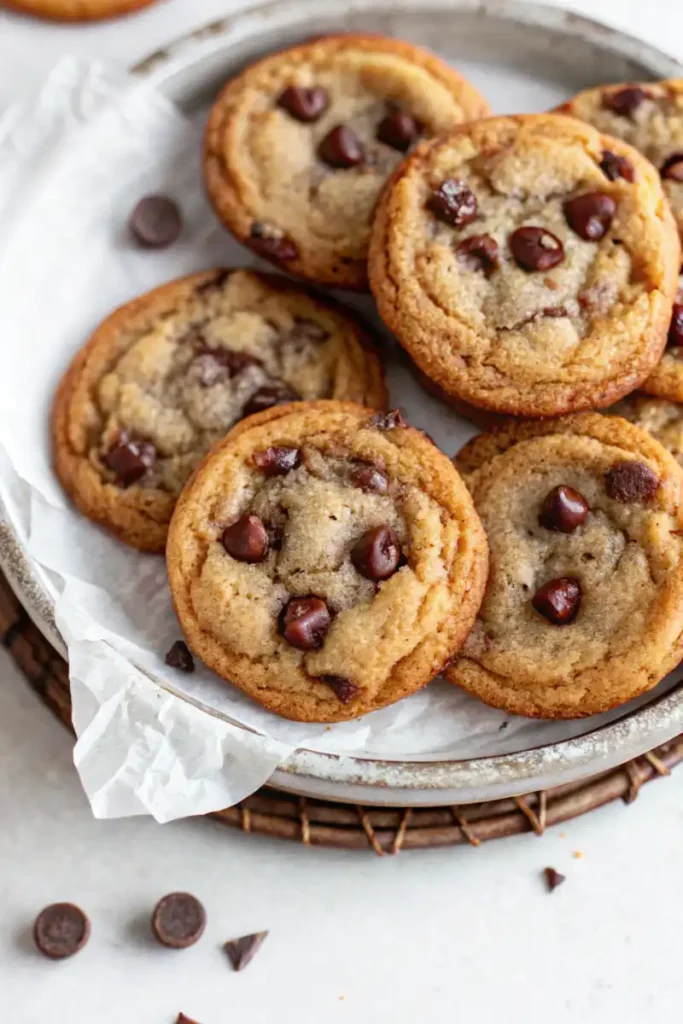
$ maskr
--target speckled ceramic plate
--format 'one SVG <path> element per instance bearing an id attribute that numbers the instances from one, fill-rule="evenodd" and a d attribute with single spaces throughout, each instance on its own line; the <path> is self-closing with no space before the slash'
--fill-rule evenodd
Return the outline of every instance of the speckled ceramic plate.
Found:
<path id="1" fill-rule="evenodd" d="M 582 16 L 531 4 L 456 0 L 350 0 L 278 0 L 207 26 L 148 57 L 134 70 L 189 112 L 208 105 L 223 81 L 250 60 L 270 50 L 316 34 L 338 31 L 367 31 L 403 37 L 430 48 L 458 66 L 483 91 L 497 112 L 545 110 L 579 89 L 602 82 L 683 76 L 683 67 L 658 50 Z M 473 802 L 526 793 L 578 779 L 620 764 L 683 732 L 683 686 L 679 685 L 601 729 L 591 728 L 575 739 L 504 755 L 463 760 L 389 761 L 297 751 L 273 776 L 271 785 L 304 795 L 355 802 L 412 806 Z M 0 504 L 0 561 L 20 599 L 52 645 L 65 652 L 54 622 L 53 604 L 46 578 L 30 564 L 9 510 Z"/>

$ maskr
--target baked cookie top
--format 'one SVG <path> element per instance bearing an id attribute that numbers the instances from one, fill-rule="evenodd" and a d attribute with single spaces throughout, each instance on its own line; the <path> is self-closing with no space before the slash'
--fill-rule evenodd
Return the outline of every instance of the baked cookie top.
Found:
<path id="1" fill-rule="evenodd" d="M 261 255 L 290 271 L 323 284 L 365 290 L 367 249 L 373 208 L 386 178 L 419 138 L 431 137 L 457 123 L 489 113 L 485 100 L 461 75 L 431 54 L 411 44 L 380 36 L 351 34 L 322 37 L 269 56 L 246 69 L 225 86 L 211 112 L 206 132 L 205 173 L 209 196 L 219 216 L 239 239 Z"/>
<path id="2" fill-rule="evenodd" d="M 575 718 L 601 712 L 625 702 L 654 686 L 681 659 L 683 622 L 683 472 L 674 459 L 652 436 L 622 419 L 591 413 L 551 421 L 516 424 L 472 440 L 455 460 L 468 484 L 489 540 L 491 564 L 486 595 L 474 627 L 460 653 L 446 671 L 447 678 L 491 704 L 510 712 L 540 718 Z"/>
<path id="3" fill-rule="evenodd" d="M 683 405 L 637 393 L 622 400 L 613 407 L 609 411 L 646 430 L 670 452 L 679 464 L 683 466 Z"/>
<path id="4" fill-rule="evenodd" d="M 680 257 L 677 234 L 656 171 L 637 151 L 572 118 L 556 114 L 492 118 L 463 126 L 419 147 L 397 170 L 382 195 L 374 223 L 369 262 L 370 282 L 381 315 L 422 370 L 446 391 L 476 406 L 514 415 L 552 415 L 610 403 L 642 382 L 657 362 L 665 344 Z M 611 172 L 616 160 L 620 173 Z"/>
<path id="5" fill-rule="evenodd" d="M 197 463 L 239 418 L 284 402 L 322 398 L 348 399 L 383 409 L 387 401 L 380 361 L 358 323 L 340 307 L 320 300 L 282 278 L 243 270 L 211 270 L 171 282 L 121 307 L 104 322 L 74 359 L 60 385 L 53 412 L 53 444 L 56 470 L 65 488 L 83 513 L 112 529 L 122 540 L 145 550 L 162 551 L 174 502 Z"/>
<path id="6" fill-rule="evenodd" d="M 152 4 L 156 0 L 3 0 L 2 6 L 13 8 L 21 12 L 56 21 L 90 21 L 110 18 L 129 13 Z"/>
<path id="7" fill-rule="evenodd" d="M 279 407 L 241 422 L 206 458 L 181 496 L 171 522 L 167 550 L 169 578 L 175 607 L 189 646 L 211 668 L 277 714 L 300 721 L 335 721 L 353 718 L 403 698 L 433 678 L 466 637 L 482 597 L 487 571 L 487 543 L 467 489 L 445 455 L 396 413 L 377 414 L 353 404 L 327 401 Z"/>

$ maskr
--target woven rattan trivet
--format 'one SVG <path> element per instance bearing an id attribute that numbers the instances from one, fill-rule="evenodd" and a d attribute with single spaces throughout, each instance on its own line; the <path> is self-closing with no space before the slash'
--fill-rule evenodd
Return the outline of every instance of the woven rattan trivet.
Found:
<path id="1" fill-rule="evenodd" d="M 396 808 L 380 809 L 292 797 L 264 788 L 238 805 L 212 815 L 224 823 L 254 833 L 297 840 L 310 845 L 372 850 L 379 855 L 413 849 L 466 844 L 477 846 L 482 842 L 528 831 L 541 835 L 545 828 L 572 819 L 619 798 L 631 804 L 643 784 L 666 774 L 683 759 L 683 735 L 616 769 L 583 781 L 517 798 L 471 805 L 414 809 Z M 0 640 L 39 696 L 66 726 L 72 726 L 67 664 L 38 631 L 0 573 Z"/>

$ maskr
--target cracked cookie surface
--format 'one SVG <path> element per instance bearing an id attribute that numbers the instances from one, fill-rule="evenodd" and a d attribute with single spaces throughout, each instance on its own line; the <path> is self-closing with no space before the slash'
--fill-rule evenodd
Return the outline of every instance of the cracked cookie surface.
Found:
<path id="1" fill-rule="evenodd" d="M 393 414 L 375 414 L 354 404 L 327 401 L 279 407 L 241 422 L 207 457 L 180 498 L 169 531 L 167 558 L 172 596 L 187 643 L 208 666 L 277 714 L 301 721 L 335 721 L 353 718 L 403 698 L 432 679 L 463 641 L 472 624 L 483 593 L 488 561 L 485 537 L 466 487 L 450 462 L 424 435 Z"/>
<path id="2" fill-rule="evenodd" d="M 569 117 L 557 114 L 493 118 L 463 126 L 419 147 L 395 173 L 383 193 L 374 223 L 369 262 L 370 282 L 381 316 L 424 373 L 450 394 L 478 407 L 515 415 L 553 415 L 609 404 L 641 383 L 656 364 L 665 346 L 680 257 L 677 233 L 656 172 L 638 152 Z M 614 179 L 603 170 L 607 150 L 631 168 Z"/>
<path id="3" fill-rule="evenodd" d="M 464 447 L 455 461 L 468 484 L 488 538 L 491 563 L 486 594 L 474 627 L 459 654 L 446 671 L 447 678 L 492 705 L 517 714 L 543 718 L 575 718 L 606 711 L 650 689 L 678 663 L 683 652 L 683 470 L 652 436 L 622 419 L 589 413 L 543 422 L 516 424 L 477 438 Z"/>
<path id="4" fill-rule="evenodd" d="M 247 246 L 287 270 L 323 284 L 363 290 L 367 289 L 367 249 L 373 208 L 387 176 L 420 138 L 428 138 L 458 123 L 489 113 L 485 99 L 456 71 L 431 54 L 411 44 L 379 36 L 350 34 L 322 37 L 269 56 L 250 67 L 227 84 L 212 109 L 207 128 L 205 148 L 205 175 L 210 198 L 221 220 Z"/>
<path id="5" fill-rule="evenodd" d="M 55 467 L 63 485 L 82 512 L 114 531 L 121 539 L 144 550 L 163 552 L 169 520 L 178 494 L 202 457 L 240 418 L 284 402 L 322 398 L 345 399 L 383 409 L 387 397 L 381 367 L 369 339 L 351 315 L 279 277 L 243 270 L 214 270 L 171 282 L 125 305 L 104 321 L 73 361 L 60 386 L 54 406 L 52 424 Z"/>

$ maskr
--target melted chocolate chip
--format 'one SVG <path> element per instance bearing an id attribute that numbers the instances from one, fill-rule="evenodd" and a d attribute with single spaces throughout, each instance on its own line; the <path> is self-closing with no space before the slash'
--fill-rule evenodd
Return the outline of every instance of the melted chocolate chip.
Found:
<path id="1" fill-rule="evenodd" d="M 347 169 L 355 166 L 363 162 L 365 155 L 361 141 L 353 130 L 344 125 L 338 125 L 329 132 L 321 141 L 318 148 L 318 153 L 321 159 L 331 167 L 339 169 Z"/>
<path id="2" fill-rule="evenodd" d="M 300 465 L 302 458 L 300 449 L 293 447 L 273 446 L 264 450 L 255 452 L 252 457 L 253 464 L 267 476 L 285 475 Z"/>
<path id="3" fill-rule="evenodd" d="M 553 867 L 546 867 L 544 870 L 544 874 L 547 888 L 549 892 L 551 892 L 566 880 L 566 877 L 558 872 Z"/>
<path id="4" fill-rule="evenodd" d="M 169 197 L 162 195 L 149 195 L 141 199 L 134 208 L 129 220 L 129 226 L 133 235 L 140 245 L 147 248 L 162 248 L 170 246 L 179 237 L 182 227 L 182 220 L 180 210 L 176 202 Z"/>
<path id="5" fill-rule="evenodd" d="M 319 86 L 306 87 L 296 86 L 290 86 L 283 91 L 278 100 L 278 105 L 289 113 L 292 117 L 301 122 L 310 123 L 317 121 L 328 107 L 329 98 L 326 90 Z"/>
<path id="6" fill-rule="evenodd" d="M 195 671 L 194 659 L 189 649 L 184 641 L 179 640 L 174 642 L 165 657 L 165 663 L 169 666 L 189 674 Z"/>
<path id="7" fill-rule="evenodd" d="M 189 372 L 192 378 L 197 380 L 204 387 L 209 387 L 227 379 L 235 376 L 249 366 L 260 365 L 260 361 L 254 357 L 242 352 L 219 348 L 211 348 L 202 343 L 197 355 L 190 365 Z"/>
<path id="8" fill-rule="evenodd" d="M 377 413 L 370 418 L 369 426 L 379 429 L 383 429 L 387 430 L 409 426 L 399 409 L 395 409 L 385 413 Z"/>
<path id="9" fill-rule="evenodd" d="M 175 892 L 169 894 L 160 900 L 154 909 L 152 919 L 152 931 L 159 942 L 169 948 L 184 949 L 196 943 L 203 934 L 206 923 L 206 914 L 203 906 L 197 898 L 188 893 Z"/>
<path id="10" fill-rule="evenodd" d="M 351 552 L 351 561 L 359 573 L 368 579 L 377 582 L 387 579 L 394 574 L 398 567 L 402 552 L 398 534 L 390 527 L 383 525 L 369 530 L 359 539 Z"/>
<path id="11" fill-rule="evenodd" d="M 499 252 L 497 242 L 489 235 L 472 235 L 462 240 L 456 248 L 456 254 L 460 263 L 471 270 L 483 272 L 486 277 L 490 277 L 499 265 Z"/>
<path id="12" fill-rule="evenodd" d="M 603 98 L 603 106 L 607 109 L 620 116 L 631 118 L 640 105 L 648 98 L 648 93 L 638 86 L 627 86 L 617 90 L 606 93 Z"/>
<path id="13" fill-rule="evenodd" d="M 606 489 L 609 496 L 615 500 L 625 503 L 638 502 L 649 502 L 654 496 L 659 486 L 659 477 L 643 462 L 629 460 L 620 462 L 610 468 L 605 477 Z"/>
<path id="14" fill-rule="evenodd" d="M 290 644 L 298 649 L 306 651 L 321 648 L 331 624 L 331 616 L 326 604 L 323 600 L 314 596 L 292 598 L 288 603 L 283 612 L 281 625 L 283 636 Z"/>
<path id="15" fill-rule="evenodd" d="M 84 912 L 72 903 L 56 903 L 44 908 L 35 920 L 33 933 L 37 949 L 47 957 L 54 960 L 67 958 L 77 953 L 86 943 L 90 935 L 90 923 Z"/>
<path id="16" fill-rule="evenodd" d="M 294 242 L 283 233 L 258 222 L 254 222 L 251 227 L 250 235 L 246 243 L 255 252 L 266 259 L 273 260 L 277 262 L 287 262 L 298 258 L 298 250 Z"/>
<path id="17" fill-rule="evenodd" d="M 283 383 L 279 385 L 265 386 L 256 391 L 244 407 L 243 415 L 248 416 L 276 406 L 286 404 L 300 400 L 300 396 L 292 389 Z"/>
<path id="18" fill-rule="evenodd" d="M 669 156 L 662 166 L 660 172 L 662 178 L 666 180 L 671 180 L 679 182 L 683 181 L 683 153 L 678 152 Z"/>
<path id="19" fill-rule="evenodd" d="M 634 182 L 634 167 L 626 157 L 618 155 L 611 151 L 605 150 L 602 154 L 602 158 L 600 162 L 600 167 L 608 180 L 613 181 L 620 179 L 630 182 Z"/>
<path id="20" fill-rule="evenodd" d="M 671 347 L 678 347 L 683 346 L 683 304 L 677 303 L 673 305 L 672 314 L 668 335 L 667 344 Z"/>
<path id="21" fill-rule="evenodd" d="M 561 577 L 549 581 L 539 588 L 532 600 L 533 608 L 551 623 L 555 625 L 562 625 L 572 623 L 578 614 L 581 600 L 581 588 L 578 580 L 572 577 Z"/>
<path id="22" fill-rule="evenodd" d="M 397 109 L 388 112 L 377 127 L 376 138 L 381 142 L 401 152 L 406 152 L 417 139 L 421 132 L 421 124 L 407 112 Z"/>
<path id="23" fill-rule="evenodd" d="M 532 226 L 525 226 L 517 229 L 512 233 L 509 239 L 509 246 L 516 263 L 523 269 L 529 271 L 545 271 L 554 267 L 564 260 L 564 248 L 560 239 L 549 231 L 543 228 Z"/>
<path id="24" fill-rule="evenodd" d="M 107 453 L 102 456 L 102 462 L 115 474 L 117 484 L 123 487 L 128 487 L 140 480 L 154 465 L 156 460 L 156 449 L 152 443 L 132 437 L 123 430 L 119 435 L 118 441 Z"/>
<path id="25" fill-rule="evenodd" d="M 565 533 L 572 533 L 576 528 L 584 523 L 589 511 L 589 506 L 581 494 L 569 486 L 562 485 L 556 487 L 549 492 L 543 503 L 539 517 L 539 524 L 548 529 Z"/>
<path id="26" fill-rule="evenodd" d="M 224 529 L 221 540 L 226 551 L 236 560 L 252 564 L 262 562 L 267 555 L 269 546 L 268 533 L 262 521 L 256 516 L 252 514 L 245 514 L 232 524 Z"/>
<path id="27" fill-rule="evenodd" d="M 434 190 L 427 203 L 428 209 L 439 219 L 445 223 L 455 227 L 461 228 L 475 220 L 478 210 L 478 203 L 475 195 L 464 180 L 448 178 L 444 180 L 438 188 Z"/>
<path id="28" fill-rule="evenodd" d="M 235 971 L 240 971 L 247 967 L 260 948 L 268 934 L 268 930 L 241 937 L 237 939 L 228 941 L 224 945 L 224 949 L 230 960 Z"/>
<path id="29" fill-rule="evenodd" d="M 358 467 L 351 473 L 351 480 L 354 485 L 369 493 L 386 494 L 388 487 L 388 480 L 385 474 L 376 466 L 369 464 Z"/>
<path id="30" fill-rule="evenodd" d="M 590 192 L 576 197 L 566 202 L 564 206 L 565 216 L 569 225 L 578 236 L 587 241 L 599 241 L 606 235 L 612 223 L 616 210 L 616 202 L 611 196 L 601 192 Z"/>
<path id="31" fill-rule="evenodd" d="M 320 680 L 330 687 L 341 702 L 345 704 L 354 699 L 360 692 L 360 688 L 344 677 L 333 675 L 323 675 Z"/>

